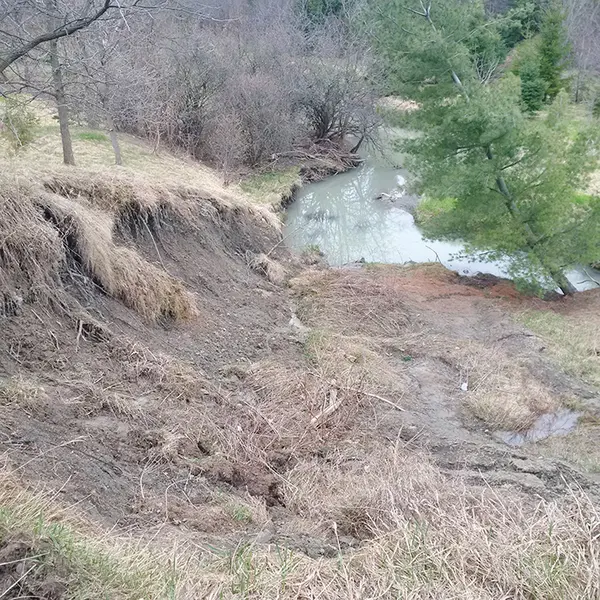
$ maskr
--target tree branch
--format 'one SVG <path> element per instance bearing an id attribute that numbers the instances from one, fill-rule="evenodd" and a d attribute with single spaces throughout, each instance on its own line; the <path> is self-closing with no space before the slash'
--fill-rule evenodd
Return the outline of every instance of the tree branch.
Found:
<path id="1" fill-rule="evenodd" d="M 112 0 L 104 0 L 102 7 L 95 13 L 87 17 L 74 20 L 67 25 L 63 25 L 51 31 L 44 33 L 15 49 L 0 55 L 0 75 L 14 62 L 41 44 L 67 36 L 71 35 L 82 29 L 84 29 L 104 15 L 110 8 L 114 8 L 111 4 Z"/>

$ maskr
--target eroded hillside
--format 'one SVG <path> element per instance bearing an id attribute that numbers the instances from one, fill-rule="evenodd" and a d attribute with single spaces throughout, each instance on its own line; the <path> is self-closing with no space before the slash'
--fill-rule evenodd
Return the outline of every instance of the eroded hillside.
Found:
<path id="1" fill-rule="evenodd" d="M 509 283 L 482 278 L 464 279 L 436 265 L 326 268 L 316 256 L 291 257 L 283 247 L 276 214 L 253 204 L 236 187 L 222 188 L 215 173 L 169 156 L 159 157 L 132 139 L 124 150 L 141 158 L 131 169 L 109 168 L 109 152 L 89 144 L 87 165 L 73 169 L 57 167 L 50 140 L 41 160 L 26 155 L 5 165 L 0 194 L 0 327 L 0 444 L 4 461 L 0 494 L 0 597 L 79 598 L 600 598 L 599 427 L 599 293 L 589 292 L 551 303 L 520 296 Z M 528 433 L 544 415 L 575 413 L 578 424 L 572 432 L 516 447 L 503 443 L 499 432 Z"/>

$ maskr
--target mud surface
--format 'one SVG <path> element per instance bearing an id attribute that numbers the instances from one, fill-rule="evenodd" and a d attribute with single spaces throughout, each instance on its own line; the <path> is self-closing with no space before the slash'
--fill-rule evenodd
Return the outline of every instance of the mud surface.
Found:
<path id="1" fill-rule="evenodd" d="M 577 397 L 593 415 L 598 391 L 559 372 L 543 353 L 543 342 L 515 322 L 514 313 L 542 302 L 521 297 L 507 281 L 491 280 L 472 286 L 439 266 L 340 270 L 298 264 L 279 249 L 271 255 L 284 265 L 292 284 L 278 287 L 248 267 L 247 253 L 269 252 L 278 241 L 273 231 L 259 225 L 225 220 L 184 236 L 165 229 L 155 241 L 142 236 L 124 241 L 137 246 L 148 259 L 183 280 L 198 300 L 198 320 L 173 327 L 149 326 L 123 305 L 100 294 L 93 284 L 65 274 L 71 293 L 79 299 L 88 316 L 79 319 L 47 308 L 26 305 L 14 316 L 0 320 L 0 379 L 28 389 L 3 398 L 0 445 L 4 458 L 27 483 L 55 491 L 60 502 L 75 506 L 103 526 L 145 536 L 167 531 L 200 544 L 234 545 L 243 540 L 271 543 L 279 541 L 313 556 L 325 556 L 360 545 L 361 532 L 348 527 L 336 543 L 331 532 L 303 524 L 280 490 L 290 471 L 305 460 L 325 464 L 344 451 L 359 464 L 378 444 L 393 442 L 429 455 L 450 479 L 459 478 L 469 484 L 507 488 L 526 496 L 554 496 L 576 486 L 598 495 L 596 478 L 561 460 L 536 458 L 526 447 L 516 450 L 498 441 L 488 427 L 465 410 L 464 399 L 476 381 L 486 380 L 473 360 L 481 348 L 494 349 L 549 386 L 555 395 Z M 556 311 L 598 311 L 600 295 L 590 291 L 556 305 Z M 236 498 L 257 508 L 259 516 L 248 518 L 230 505 Z M 0 596 L 11 598 L 6 586 L 14 581 L 15 571 L 0 570 Z M 59 581 L 55 591 L 19 590 L 41 598 L 63 598 Z M 1 550 L 24 561 L 26 547 L 17 542 Z"/>

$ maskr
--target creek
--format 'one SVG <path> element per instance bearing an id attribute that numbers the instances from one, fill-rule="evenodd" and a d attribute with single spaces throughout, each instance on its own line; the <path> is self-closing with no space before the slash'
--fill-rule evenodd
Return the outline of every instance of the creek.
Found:
<path id="1" fill-rule="evenodd" d="M 301 252 L 309 248 L 320 249 L 331 266 L 340 266 L 358 262 L 393 263 L 415 263 L 440 261 L 443 265 L 463 275 L 482 273 L 508 278 L 509 257 L 503 261 L 486 262 L 462 256 L 464 245 L 459 241 L 426 240 L 412 217 L 419 199 L 406 191 L 405 187 L 409 174 L 400 166 L 404 161 L 402 155 L 389 151 L 383 154 L 367 153 L 363 155 L 364 161 L 361 166 L 318 182 L 307 184 L 296 193 L 294 200 L 287 209 L 285 240 L 292 249 Z M 600 280 L 600 273 L 589 268 L 575 267 L 568 272 L 569 280 L 581 291 L 599 286 L 593 280 Z M 407 131 L 394 130 L 394 137 L 410 135 Z"/>

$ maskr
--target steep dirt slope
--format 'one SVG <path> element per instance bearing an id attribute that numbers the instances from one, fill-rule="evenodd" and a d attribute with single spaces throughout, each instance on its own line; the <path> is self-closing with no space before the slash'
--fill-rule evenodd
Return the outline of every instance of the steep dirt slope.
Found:
<path id="1" fill-rule="evenodd" d="M 598 327 L 600 295 L 592 292 L 551 304 L 518 296 L 510 284 L 486 279 L 465 280 L 436 265 L 405 267 L 380 266 L 335 270 L 291 258 L 282 247 L 276 216 L 250 204 L 241 193 L 220 188 L 212 174 L 208 184 L 152 179 L 117 170 L 45 168 L 36 173 L 17 165 L 16 176 L 2 182 L 2 214 L 11 216 L 0 229 L 0 382 L 0 443 L 4 464 L 0 493 L 0 596 L 152 598 L 255 597 L 598 598 L 599 562 L 594 546 L 598 535 Z M 572 435 L 512 448 L 495 435 L 504 430 L 527 432 L 541 416 L 562 410 L 578 412 L 581 423 Z M 172 566 L 176 546 L 182 545 L 183 572 L 165 571 L 137 559 L 140 544 Z M 65 522 L 74 532 L 67 543 L 55 524 Z M 111 550 L 124 534 L 136 548 Z M 559 342 L 570 332 L 580 341 L 571 347 Z M 120 567 L 99 558 L 116 551 Z"/>

